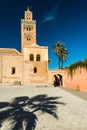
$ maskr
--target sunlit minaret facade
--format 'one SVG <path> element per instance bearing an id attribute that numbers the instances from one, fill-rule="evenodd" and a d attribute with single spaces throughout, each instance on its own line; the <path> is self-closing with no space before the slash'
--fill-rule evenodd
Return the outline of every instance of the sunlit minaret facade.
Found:
<path id="1" fill-rule="evenodd" d="M 33 47 L 36 46 L 36 22 L 37 21 L 33 20 L 33 15 L 28 6 L 27 11 L 25 11 L 24 15 L 24 19 L 21 20 L 21 37 L 22 47 L 22 51 L 23 53 L 23 48 Z"/>

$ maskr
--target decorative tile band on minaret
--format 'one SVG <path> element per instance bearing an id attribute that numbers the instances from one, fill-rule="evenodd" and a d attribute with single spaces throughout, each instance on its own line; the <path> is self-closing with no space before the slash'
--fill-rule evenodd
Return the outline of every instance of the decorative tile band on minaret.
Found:
<path id="1" fill-rule="evenodd" d="M 22 21 L 24 20 L 20 21 L 24 24 L 36 24 L 36 21 L 31 21 L 33 22 L 27 21 Z"/>

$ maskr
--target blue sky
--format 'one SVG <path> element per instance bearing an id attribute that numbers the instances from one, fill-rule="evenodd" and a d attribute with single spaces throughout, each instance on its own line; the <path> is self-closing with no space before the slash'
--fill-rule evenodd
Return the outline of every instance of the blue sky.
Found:
<path id="1" fill-rule="evenodd" d="M 49 68 L 58 68 L 58 62 L 57 58 L 55 54 L 52 50 L 52 45 L 53 45 L 58 41 L 65 43 L 66 47 L 68 50 L 70 54 L 70 56 L 64 65 L 65 66 L 67 66 L 77 61 L 84 60 L 86 57 L 87 59 L 87 0 L 5 0 L 1 0 L 0 3 L 0 48 L 15 48 L 20 51 L 21 49 L 21 32 L 20 34 L 21 28 L 21 20 L 24 16 L 24 12 L 29 4 L 31 9 L 31 10 L 33 13 L 34 20 L 35 18 L 37 22 L 37 44 L 45 46 L 48 46 L 49 50 L 49 58 L 53 59 L 52 60 L 52 63 L 49 64 Z"/>

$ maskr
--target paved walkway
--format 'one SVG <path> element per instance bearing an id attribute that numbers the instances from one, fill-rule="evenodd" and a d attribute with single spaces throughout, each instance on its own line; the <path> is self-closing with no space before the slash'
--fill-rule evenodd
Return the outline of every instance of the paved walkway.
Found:
<path id="1" fill-rule="evenodd" d="M 52 113 L 48 114 L 44 112 L 45 113 L 42 113 L 39 111 L 38 110 L 34 113 L 38 119 L 37 124 L 36 122 L 35 130 L 87 130 L 87 101 L 82 99 L 75 95 L 60 88 L 56 87 L 56 88 L 52 86 L 48 85 L 48 87 L 44 86 L 46 87 L 41 86 L 40 88 L 37 84 L 36 87 L 33 85 L 18 86 L 14 85 L 15 86 L 9 85 L 0 85 L 0 111 L 2 112 L 2 108 L 6 106 L 3 105 L 3 102 L 8 103 L 12 101 L 14 97 L 20 97 L 21 99 L 22 102 L 21 103 L 17 104 L 21 106 L 23 101 L 22 100 L 24 96 L 26 100 L 27 97 L 34 99 L 33 100 L 36 106 L 39 101 L 40 103 L 40 105 L 46 105 L 44 110 L 48 107 L 50 107 L 53 111 L 53 109 L 50 103 L 56 104 L 57 108 L 57 110 L 54 109 L 56 114 L 58 115 L 58 121 L 53 115 L 52 117 Z M 9 123 L 10 122 L 4 122 L 4 123 L 0 129 L 1 130 L 11 130 Z M 37 99 L 37 98 L 31 98 L 33 97 L 38 96 L 39 94 L 38 100 L 39 98 L 38 102 L 35 102 Z M 54 101 L 54 102 L 51 100 L 56 100 L 57 102 Z M 1 117 L 2 113 L 1 112 L 0 118 L 1 120 Z M 42 100 L 40 99 L 44 99 L 44 101 Z M 48 100 L 48 102 L 46 101 Z M 46 103 L 47 102 L 47 105 Z M 49 112 L 49 109 L 48 110 Z"/>
<path id="2" fill-rule="evenodd" d="M 60 88 L 74 95 L 76 95 L 76 96 L 81 98 L 82 99 L 87 101 L 87 91 L 75 91 L 68 88 L 62 88 L 62 87 Z"/>

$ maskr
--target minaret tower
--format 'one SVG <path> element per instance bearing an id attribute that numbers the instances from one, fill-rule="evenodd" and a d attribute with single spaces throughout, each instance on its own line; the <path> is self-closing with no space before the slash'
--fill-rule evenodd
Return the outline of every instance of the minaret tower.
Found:
<path id="1" fill-rule="evenodd" d="M 24 49 L 24 48 L 35 47 L 36 45 L 36 22 L 37 21 L 33 20 L 32 16 L 32 12 L 30 10 L 28 6 L 27 11 L 25 11 L 24 15 L 24 19 L 21 20 L 21 42 L 22 46 L 21 44 L 22 54 Z"/>

